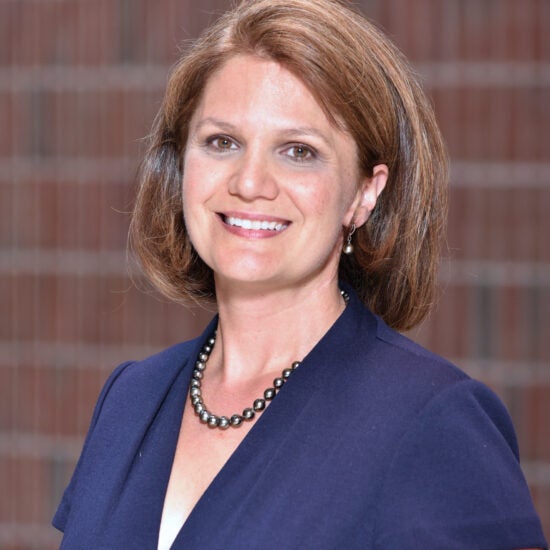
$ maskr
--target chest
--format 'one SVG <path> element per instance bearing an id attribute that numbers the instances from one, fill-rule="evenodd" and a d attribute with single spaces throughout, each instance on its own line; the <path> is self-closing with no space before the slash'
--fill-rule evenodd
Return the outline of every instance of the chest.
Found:
<path id="1" fill-rule="evenodd" d="M 88 458 L 82 466 L 78 502 L 73 505 L 72 524 L 79 527 L 73 534 L 81 541 L 83 532 L 89 532 L 89 548 L 138 547 L 156 548 L 160 531 L 162 538 L 159 548 L 166 548 L 173 539 L 172 548 L 228 548 L 227 540 L 236 548 L 267 547 L 276 548 L 367 548 L 369 523 L 374 517 L 379 474 L 373 452 L 364 453 L 358 449 L 357 431 L 346 419 L 338 420 L 332 413 L 339 405 L 332 406 L 327 395 L 318 395 L 309 384 L 299 384 L 301 373 L 297 377 L 286 386 L 258 420 L 237 430 L 212 430 L 203 425 L 189 408 L 181 417 L 181 396 L 186 394 L 186 380 L 177 383 L 154 415 L 140 421 L 140 427 L 113 434 L 111 427 L 120 425 L 119 418 L 125 409 L 119 406 L 112 415 L 106 411 L 88 447 Z M 67 531 L 67 549 L 73 533 Z"/>
<path id="2" fill-rule="evenodd" d="M 159 550 L 168 549 L 195 506 L 215 478 L 250 430 L 252 424 L 244 424 L 235 429 L 231 428 L 227 430 L 212 429 L 202 423 L 189 409 L 183 417 L 163 507 L 160 529 L 159 542 Z"/>
<path id="3" fill-rule="evenodd" d="M 288 446 L 270 449 L 252 445 L 249 438 L 241 445 L 238 437 L 223 445 L 211 445 L 193 429 L 188 431 L 184 422 L 180 433 L 182 444 L 178 446 L 171 473 L 163 509 L 158 548 L 243 548 L 252 547 L 260 541 L 268 548 L 322 548 L 355 547 L 366 548 L 368 519 L 375 512 L 367 513 L 365 499 L 365 479 L 348 482 L 353 472 L 350 463 L 348 472 L 343 471 L 338 441 L 328 438 L 322 449 L 305 434 L 298 441 L 291 437 L 287 440 Z M 353 532 L 353 544 L 345 537 Z M 188 438 L 196 439 L 191 445 Z"/>

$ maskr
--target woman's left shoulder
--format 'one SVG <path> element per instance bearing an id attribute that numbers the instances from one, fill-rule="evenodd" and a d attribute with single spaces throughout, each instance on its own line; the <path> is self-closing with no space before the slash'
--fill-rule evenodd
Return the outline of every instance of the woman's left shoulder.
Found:
<path id="1" fill-rule="evenodd" d="M 438 378 L 439 377 L 450 382 L 469 379 L 469 377 L 465 372 L 445 358 L 427 349 L 403 334 L 387 326 L 382 319 L 376 316 L 376 339 L 379 345 L 385 348 L 385 353 L 389 361 L 395 362 L 399 360 L 400 364 L 406 367 L 414 368 L 414 374 L 419 375 L 426 375 Z"/>
<path id="2" fill-rule="evenodd" d="M 453 363 L 421 346 L 402 334 L 387 326 L 382 319 L 375 316 L 376 323 L 371 324 L 371 337 L 356 345 L 356 363 L 349 367 L 348 372 L 353 380 L 349 391 L 369 395 L 365 408 L 374 403 L 387 421 L 394 418 L 402 434 L 418 425 L 425 428 L 433 427 L 434 432 L 440 429 L 439 424 L 443 421 L 449 428 L 456 424 L 467 433 L 494 425 L 517 456 L 517 443 L 511 420 L 506 408 L 498 396 L 482 382 L 475 380 Z"/>
<path id="3" fill-rule="evenodd" d="M 539 520 L 533 506 L 527 484 L 519 464 L 519 450 L 512 422 L 506 409 L 496 394 L 480 382 L 466 378 L 437 391 L 410 420 L 394 448 L 386 473 L 380 497 L 380 509 L 385 511 L 379 519 L 380 539 L 386 548 L 404 537 L 413 537 L 428 547 L 449 537 L 466 547 L 489 547 L 497 541 L 502 541 L 502 548 L 543 547 L 544 541 Z"/>
<path id="4" fill-rule="evenodd" d="M 394 373 L 390 376 L 394 381 L 400 378 L 409 396 L 418 393 L 423 395 L 409 398 L 416 404 L 405 412 L 408 417 L 392 451 L 380 497 L 380 509 L 385 511 L 379 518 L 380 540 L 384 547 L 391 547 L 404 537 L 411 537 L 429 547 L 435 547 L 444 540 L 460 541 L 461 547 L 495 547 L 495 541 L 500 541 L 503 547 L 541 547 L 545 545 L 539 520 L 533 506 L 527 484 L 519 465 L 519 448 L 510 415 L 499 397 L 484 384 L 471 378 L 451 363 L 383 325 L 378 334 L 381 344 L 399 365 L 393 367 Z"/>
<path id="5" fill-rule="evenodd" d="M 387 404 L 396 415 L 401 410 L 406 417 L 410 419 L 415 415 L 432 399 L 442 392 L 448 391 L 466 394 L 470 392 L 483 393 L 487 390 L 492 399 L 493 394 L 482 384 L 473 380 L 469 375 L 450 361 L 430 351 L 402 334 L 387 326 L 382 319 L 367 312 L 372 316 L 369 324 L 370 334 L 363 338 L 359 336 L 352 341 L 354 362 L 348 369 L 353 380 L 353 388 L 371 393 L 382 406 L 388 400 Z"/>

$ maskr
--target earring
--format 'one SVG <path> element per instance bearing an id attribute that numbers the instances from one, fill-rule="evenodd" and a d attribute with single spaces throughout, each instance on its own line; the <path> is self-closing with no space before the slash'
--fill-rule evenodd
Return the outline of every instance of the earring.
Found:
<path id="1" fill-rule="evenodd" d="M 356 227 L 354 223 L 352 223 L 349 230 L 346 240 L 346 243 L 343 249 L 343 253 L 347 255 L 349 255 L 353 254 L 354 248 L 351 242 L 352 236 L 354 234 Z"/>

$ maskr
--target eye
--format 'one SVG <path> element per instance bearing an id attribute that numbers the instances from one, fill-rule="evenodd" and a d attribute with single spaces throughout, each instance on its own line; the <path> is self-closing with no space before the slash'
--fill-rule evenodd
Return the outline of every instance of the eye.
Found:
<path id="1" fill-rule="evenodd" d="M 217 151 L 224 152 L 232 150 L 237 148 L 236 144 L 230 137 L 217 135 L 210 137 L 206 140 L 206 144 L 211 148 Z"/>
<path id="2" fill-rule="evenodd" d="M 315 151 L 310 147 L 304 144 L 294 144 L 282 151 L 294 161 L 299 162 L 313 160 L 316 156 Z"/>

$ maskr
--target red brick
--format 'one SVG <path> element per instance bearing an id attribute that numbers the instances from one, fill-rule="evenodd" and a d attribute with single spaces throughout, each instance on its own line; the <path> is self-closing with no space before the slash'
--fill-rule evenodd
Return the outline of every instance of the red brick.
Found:
<path id="1" fill-rule="evenodd" d="M 448 146 L 452 158 L 473 161 L 501 161 L 505 160 L 543 162 L 547 160 L 547 142 L 544 138 L 550 122 L 550 112 L 547 106 L 550 99 L 550 91 L 548 87 L 526 88 L 511 86 L 507 88 L 489 85 L 482 87 L 445 87 L 431 90 L 439 123 Z"/>
<path id="2" fill-rule="evenodd" d="M 433 351 L 454 358 L 467 357 L 471 352 L 472 331 L 475 330 L 471 321 L 474 317 L 473 308 L 474 297 L 470 287 L 462 285 L 454 285 L 446 284 L 440 291 L 434 308 L 430 315 L 419 328 L 413 330 L 409 335 L 415 340 L 423 344 Z"/>
<path id="3" fill-rule="evenodd" d="M 7 401 L 10 405 L 7 411 L 2 410 L 0 421 L 3 430 L 17 431 L 23 434 L 35 434 L 45 437 L 82 437 L 87 431 L 95 402 L 108 373 L 104 370 L 89 368 L 74 369 L 52 366 L 41 366 L 39 357 L 34 365 L 20 365 L 16 367 L 2 366 L 0 372 L 1 377 L 10 376 L 16 387 Z M 75 365 L 80 361 L 75 360 Z"/>
<path id="4" fill-rule="evenodd" d="M 526 188 L 494 187 L 485 189 L 480 181 L 480 187 L 452 187 L 451 191 L 448 228 L 448 243 L 453 257 L 457 259 L 478 259 L 509 262 L 550 262 L 550 250 L 546 236 L 550 234 L 550 220 L 546 207 L 550 205 L 550 187 L 530 187 L 526 181 Z"/>
<path id="5" fill-rule="evenodd" d="M 533 433 L 534 446 L 533 453 L 537 460 L 543 460 L 550 461 L 550 427 L 548 420 L 550 417 L 550 402 L 548 398 L 550 394 L 550 384 L 540 384 L 530 389 L 529 394 L 526 396 L 524 405 L 527 416 L 527 421 L 525 429 L 528 433 Z"/>
<path id="6" fill-rule="evenodd" d="M 15 154 L 14 140 L 15 126 L 14 119 L 15 103 L 13 95 L 5 91 L 0 91 L 0 121 L 2 121 L 2 132 L 0 132 L 0 162 L 5 158 Z"/>
<path id="7" fill-rule="evenodd" d="M 49 504 L 49 493 L 51 481 L 48 470 L 49 465 L 45 461 L 24 457 L 10 457 L 0 456 L 1 485 L 3 489 L 2 508 L 2 518 L 17 522 L 39 523 L 45 520 L 43 513 L 45 505 Z"/>
<path id="8" fill-rule="evenodd" d="M 132 199 L 132 185 L 129 180 L 127 184 L 89 183 L 41 181 L 36 183 L 23 181 L 15 185 L 11 183 L 0 183 L 0 228 L 0 244 L 7 247 L 15 243 L 18 250 L 41 248 L 48 250 L 105 250 L 124 251 L 126 244 L 129 219 L 128 213 Z M 60 253 L 60 262 L 64 261 Z"/>
<path id="9" fill-rule="evenodd" d="M 548 528 L 550 525 L 550 486 L 547 482 L 545 485 L 531 485 L 531 491 L 535 506 L 543 524 L 543 529 L 547 537 L 548 535 Z"/>
<path id="10" fill-rule="evenodd" d="M 178 342 L 192 337 L 200 331 L 212 314 L 198 310 L 193 312 L 179 305 L 149 296 L 137 290 L 126 277 L 108 276 L 49 275 L 37 276 L 30 274 L 22 274 L 15 277 L 0 274 L 0 303 L 5 306 L 4 313 L 0 318 L 0 333 L 22 341 L 76 342 L 94 344 L 115 344 L 160 346 Z"/>
<path id="11" fill-rule="evenodd" d="M 20 525 L 18 529 L 12 530 L 12 542 L 6 540 L 5 532 L 2 533 L 2 550 L 14 549 L 19 548 L 27 550 L 58 548 L 60 536 L 51 528 L 50 523 L 64 488 L 74 467 L 74 461 L 67 462 L 53 457 L 49 459 L 40 459 L 29 456 L 15 454 L 12 456 L 0 455 L 0 485 L 2 489 L 2 497 L 0 501 L 0 515 L 3 525 Z M 44 526 L 40 533 L 43 537 L 39 538 L 31 530 L 26 532 L 21 526 L 32 525 Z"/>
<path id="12" fill-rule="evenodd" d="M 75 1 L 47 2 L 26 1 L 20 3 L 16 10 L 11 2 L 1 4 L 2 16 L 11 18 L 11 24 L 7 31 L 14 62 L 21 65 L 34 65 L 70 62 L 90 63 L 109 60 L 116 38 L 116 32 L 108 33 L 109 23 L 113 19 L 116 3 L 105 0 L 94 0 L 90 2 Z"/>
<path id="13" fill-rule="evenodd" d="M 526 0 L 520 3 L 513 0 L 485 0 L 481 2 L 457 0 L 417 0 L 413 2 L 402 0 L 371 1 L 363 0 L 360 4 L 368 15 L 390 32 L 400 46 L 413 61 L 431 60 L 452 61 L 460 60 L 475 61 L 487 59 L 525 61 L 548 59 L 550 52 L 546 38 L 546 28 L 545 23 L 550 15 L 546 1 Z"/>
<path id="14" fill-rule="evenodd" d="M 111 87 L 104 90 L 88 89 L 78 90 L 78 80 L 64 89 L 64 83 L 61 78 L 58 90 L 49 87 L 17 90 L 11 100 L 14 106 L 10 113 L 10 124 L 16 131 L 6 148 L 10 147 L 20 155 L 32 157 L 84 157 L 115 158 L 136 155 L 140 149 L 140 141 L 148 132 L 151 121 L 158 107 L 161 91 L 144 91 L 137 88 L 119 89 Z M 101 79 L 101 72 L 96 76 Z"/>

